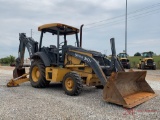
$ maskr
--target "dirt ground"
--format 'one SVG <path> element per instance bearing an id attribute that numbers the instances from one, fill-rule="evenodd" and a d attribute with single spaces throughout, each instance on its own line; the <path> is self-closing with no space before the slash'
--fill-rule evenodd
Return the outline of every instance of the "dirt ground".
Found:
<path id="1" fill-rule="evenodd" d="M 12 87 L 8 88 L 6 85 L 8 81 L 12 78 L 12 74 L 14 67 L 0 66 L 0 101 L 1 99 L 0 106 L 0 120 L 38 120 L 36 119 L 49 120 L 114 120 L 118 119 L 121 120 L 151 120 L 149 119 L 159 120 L 160 118 L 159 113 L 160 115 L 160 70 L 147 70 L 147 74 L 146 79 L 149 84 L 153 89 L 157 95 L 156 97 L 132 109 L 126 109 L 120 106 L 103 101 L 102 96 L 102 90 L 94 87 L 84 87 L 82 93 L 78 96 L 69 96 L 65 94 L 62 88 L 62 84 L 55 84 L 51 83 L 49 87 L 42 89 L 38 89 L 31 87 L 30 83 L 28 82 L 22 84 L 18 87 Z M 28 68 L 25 70 L 28 71 Z M 135 71 L 138 69 L 134 69 Z"/>

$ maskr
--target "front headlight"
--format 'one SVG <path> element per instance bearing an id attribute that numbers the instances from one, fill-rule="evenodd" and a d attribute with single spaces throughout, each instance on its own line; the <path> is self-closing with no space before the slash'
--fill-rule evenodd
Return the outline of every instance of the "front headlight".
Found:
<path id="1" fill-rule="evenodd" d="M 153 66 L 154 65 L 157 63 L 153 62 Z"/>

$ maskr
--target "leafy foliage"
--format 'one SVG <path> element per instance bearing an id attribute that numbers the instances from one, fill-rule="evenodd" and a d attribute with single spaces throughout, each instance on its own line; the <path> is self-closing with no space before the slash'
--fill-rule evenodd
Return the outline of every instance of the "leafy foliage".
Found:
<path id="1" fill-rule="evenodd" d="M 11 55 L 4 58 L 1 58 L 0 61 L 1 64 L 10 64 L 15 62 L 15 57 Z"/>
<path id="2" fill-rule="evenodd" d="M 141 53 L 138 52 L 133 55 L 135 56 L 141 56 Z"/>

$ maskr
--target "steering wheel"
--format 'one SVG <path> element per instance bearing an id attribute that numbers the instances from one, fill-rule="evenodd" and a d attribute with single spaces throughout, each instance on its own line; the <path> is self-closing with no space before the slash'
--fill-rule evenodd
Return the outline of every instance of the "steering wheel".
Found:
<path id="1" fill-rule="evenodd" d="M 65 42 L 61 42 L 60 44 L 59 42 L 59 46 L 63 46 L 61 45 Z"/>

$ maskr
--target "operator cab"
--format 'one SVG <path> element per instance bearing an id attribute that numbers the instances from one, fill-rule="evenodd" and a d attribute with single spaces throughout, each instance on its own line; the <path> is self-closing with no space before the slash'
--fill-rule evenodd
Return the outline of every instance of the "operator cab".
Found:
<path id="1" fill-rule="evenodd" d="M 58 65 L 56 66 L 63 65 L 64 63 L 64 55 L 65 55 L 64 53 L 66 49 L 67 45 L 67 36 L 70 35 L 75 35 L 76 39 L 76 41 L 75 42 L 77 47 L 81 46 L 79 44 L 78 35 L 79 31 L 80 30 L 76 28 L 71 26 L 59 23 L 53 23 L 51 24 L 46 24 L 38 27 L 38 31 L 41 31 L 41 35 L 39 45 L 39 51 L 43 51 L 44 52 L 50 56 L 51 63 L 54 65 Z M 49 49 L 48 47 L 42 47 L 42 45 L 43 37 L 46 32 L 49 33 L 51 33 L 53 36 L 56 35 L 57 43 L 57 45 L 50 45 Z M 62 38 L 63 36 L 63 42 L 60 42 L 60 37 Z"/>
<path id="2" fill-rule="evenodd" d="M 143 58 L 152 58 L 153 54 L 152 52 L 143 52 L 142 55 Z"/>
<path id="3" fill-rule="evenodd" d="M 117 56 L 121 58 L 127 58 L 129 56 L 125 53 L 119 53 Z"/>

